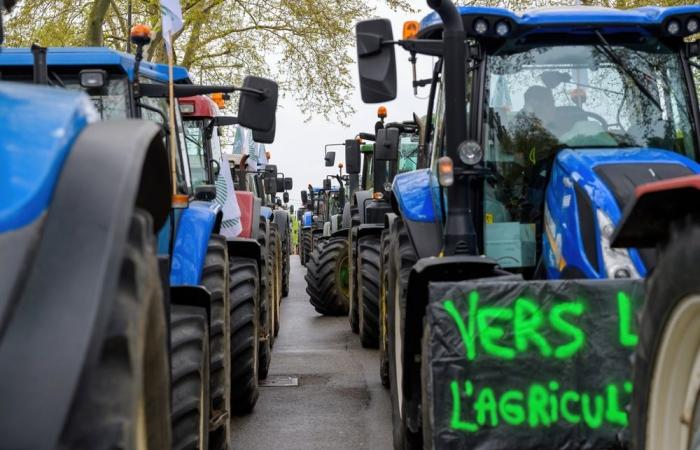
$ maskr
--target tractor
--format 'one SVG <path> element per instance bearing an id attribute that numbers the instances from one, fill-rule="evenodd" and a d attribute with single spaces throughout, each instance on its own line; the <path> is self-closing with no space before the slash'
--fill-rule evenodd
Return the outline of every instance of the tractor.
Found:
<path id="1" fill-rule="evenodd" d="M 419 54 L 436 58 L 431 80 L 414 80 L 414 86 L 432 86 L 422 138 L 429 151 L 428 167 L 395 176 L 391 191 L 393 213 L 386 216 L 389 237 L 387 295 L 389 372 L 395 448 L 586 448 L 607 449 L 627 446 L 629 421 L 638 436 L 661 436 L 664 428 L 654 421 L 664 417 L 688 439 L 692 413 L 678 418 L 682 403 L 662 395 L 687 389 L 673 383 L 657 365 L 658 380 L 650 376 L 654 363 L 647 351 L 659 351 L 659 342 L 677 346 L 669 355 L 681 355 L 684 334 L 662 332 L 674 305 L 693 305 L 693 295 L 664 297 L 659 288 L 680 278 L 673 288 L 690 287 L 678 273 L 678 258 L 684 264 L 697 238 L 670 213 L 671 198 L 683 217 L 693 217 L 695 197 L 682 197 L 678 191 L 656 196 L 634 195 L 652 181 L 673 186 L 700 172 L 697 153 L 700 141 L 700 115 L 691 62 L 700 50 L 684 39 L 697 31 L 700 6 L 621 10 L 584 7 L 527 11 L 519 15 L 503 8 L 456 6 L 449 0 L 428 0 L 433 12 L 420 22 L 405 23 L 403 39 L 394 40 L 390 21 L 378 18 L 356 24 L 359 73 L 363 102 L 387 102 L 396 96 L 395 45 L 406 49 L 414 62 Z M 629 362 L 639 340 L 644 363 L 636 364 L 634 378 Z M 697 385 L 690 385 L 685 412 L 697 407 Z M 696 345 L 697 330 L 680 321 L 676 330 L 689 330 L 689 346 Z M 687 448 L 656 439 L 654 449 Z M 671 236 L 660 255 L 649 248 Z M 638 330 L 634 318 L 639 309 L 647 319 Z M 632 397 L 639 398 L 629 417 L 625 407 Z M 689 380 L 687 364 L 674 366 Z M 672 233 L 644 234 L 658 226 Z M 645 304 L 644 277 L 651 273 Z M 657 408 L 651 416 L 646 409 L 656 401 Z M 392 138 L 387 150 L 399 148 Z"/>
<path id="2" fill-rule="evenodd" d="M 222 213 L 220 206 L 210 201 L 211 185 L 195 186 L 185 148 L 183 124 L 179 110 L 175 104 L 175 130 L 169 126 L 168 87 L 168 67 L 143 61 L 143 47 L 150 42 L 150 29 L 137 24 L 132 31 L 131 38 L 137 48 L 135 56 L 103 48 L 61 48 L 3 49 L 0 53 L 0 72 L 4 80 L 42 84 L 85 93 L 97 111 L 96 119 L 103 119 L 108 126 L 112 120 L 141 119 L 159 124 L 165 146 L 161 157 L 169 161 L 173 188 L 171 205 L 166 211 L 166 220 L 158 223 L 157 249 L 162 281 L 168 301 L 171 374 L 173 447 L 179 447 L 185 442 L 197 442 L 200 447 L 227 448 L 230 438 L 229 418 L 231 413 L 251 409 L 257 398 L 257 369 L 245 346 L 256 347 L 254 307 L 230 309 L 230 299 L 236 297 L 236 283 L 230 281 L 240 269 L 231 264 L 229 257 L 234 256 L 225 238 L 219 234 Z M 174 67 L 174 97 L 180 98 L 197 94 L 242 91 L 239 112 L 240 121 L 265 132 L 273 128 L 278 86 L 274 82 L 253 77 L 245 80 L 243 86 L 197 86 L 191 84 L 186 69 Z M 229 324 L 244 321 L 251 338 L 233 342 Z M 145 192 L 160 190 L 156 177 L 143 180 Z M 248 372 L 237 380 L 231 381 L 231 367 L 249 367 Z M 254 278 L 246 277 L 244 290 L 254 290 L 258 287 Z M 130 131 L 124 131 L 114 142 L 120 142 Z"/>
<path id="3" fill-rule="evenodd" d="M 283 249 L 280 233 L 280 226 L 286 230 L 288 226 L 288 214 L 284 211 L 273 209 L 276 205 L 269 191 L 277 186 L 276 166 L 262 167 L 255 171 L 247 171 L 242 153 L 227 155 L 235 189 L 239 192 L 247 192 L 254 205 L 256 230 L 253 234 L 260 245 L 260 285 L 261 303 L 260 314 L 261 328 L 260 365 L 259 374 L 261 378 L 266 378 L 271 360 L 271 352 L 275 338 L 279 331 L 279 319 L 280 303 L 283 292 L 283 284 L 284 274 L 282 253 Z M 250 133 L 247 138 L 252 139 L 257 152 L 262 150 L 258 146 L 272 142 L 269 138 L 254 131 L 238 127 L 236 133 Z M 291 184 L 291 179 L 286 179 L 287 184 Z"/>

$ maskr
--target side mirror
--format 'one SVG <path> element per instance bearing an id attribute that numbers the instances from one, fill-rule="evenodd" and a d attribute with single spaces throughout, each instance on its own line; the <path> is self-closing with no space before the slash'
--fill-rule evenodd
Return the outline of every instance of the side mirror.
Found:
<path id="1" fill-rule="evenodd" d="M 326 191 L 330 191 L 331 189 L 331 180 L 327 178 L 323 180 L 323 189 Z"/>
<path id="2" fill-rule="evenodd" d="M 325 166 L 328 167 L 332 167 L 334 166 L 335 158 L 335 152 L 333 151 L 327 151 L 324 158 L 325 160 Z"/>
<path id="3" fill-rule="evenodd" d="M 211 173 L 213 174 L 213 178 L 217 178 L 219 176 L 220 172 L 220 162 L 214 159 L 210 159 L 210 165 Z"/>
<path id="4" fill-rule="evenodd" d="M 239 124 L 243 127 L 264 132 L 268 132 L 274 128 L 275 124 L 275 117 L 278 99 L 278 86 L 276 82 L 265 78 L 252 76 L 247 76 L 244 80 L 240 96 L 238 112 L 238 118 Z M 256 91 L 260 91 L 262 93 L 251 92 L 251 90 Z"/>
<path id="5" fill-rule="evenodd" d="M 276 205 L 280 207 L 282 206 L 282 202 L 281 199 L 277 198 L 276 199 Z"/>
<path id="6" fill-rule="evenodd" d="M 287 177 L 285 178 L 284 179 L 284 190 L 289 190 L 293 189 L 293 180 L 291 177 Z"/>
<path id="7" fill-rule="evenodd" d="M 277 192 L 281 192 L 285 191 L 284 180 L 283 178 L 278 178 L 274 181 L 276 181 L 276 190 Z"/>
<path id="8" fill-rule="evenodd" d="M 399 130 L 396 128 L 388 128 L 384 129 L 377 130 L 377 139 L 375 145 L 374 156 L 377 161 L 395 161 L 398 159 L 399 135 Z"/>
<path id="9" fill-rule="evenodd" d="M 276 120 L 275 120 L 271 129 L 265 132 L 262 131 L 252 130 L 252 136 L 254 141 L 258 143 L 269 144 L 273 143 L 275 139 L 276 129 Z"/>
<path id="10" fill-rule="evenodd" d="M 293 215 L 295 210 L 294 207 L 294 205 L 289 205 L 289 211 L 290 215 Z"/>
<path id="11" fill-rule="evenodd" d="M 265 171 L 271 178 L 276 179 L 278 174 L 277 171 L 277 166 L 272 164 L 267 164 L 265 167 Z"/>
<path id="12" fill-rule="evenodd" d="M 376 103 L 389 101 L 395 99 L 397 95 L 397 82 L 395 52 L 393 44 L 393 35 L 391 23 L 388 19 L 372 19 L 359 22 L 356 26 L 356 39 L 361 96 L 364 103 Z"/>
<path id="13" fill-rule="evenodd" d="M 219 127 L 228 126 L 230 126 L 238 124 L 238 117 L 232 116 L 217 116 L 214 120 L 214 124 Z"/>
<path id="14" fill-rule="evenodd" d="M 283 201 L 285 204 L 289 203 L 289 193 L 285 191 L 283 194 Z M 293 208 L 292 211 L 293 213 Z"/>
<path id="15" fill-rule="evenodd" d="M 306 190 L 302 190 L 301 193 L 301 200 L 303 205 L 306 205 L 308 202 L 308 195 Z"/>
<path id="16" fill-rule="evenodd" d="M 354 139 L 349 139 L 345 141 L 345 154 L 346 172 L 349 174 L 359 174 L 361 171 L 361 157 L 360 146 L 359 142 Z"/>

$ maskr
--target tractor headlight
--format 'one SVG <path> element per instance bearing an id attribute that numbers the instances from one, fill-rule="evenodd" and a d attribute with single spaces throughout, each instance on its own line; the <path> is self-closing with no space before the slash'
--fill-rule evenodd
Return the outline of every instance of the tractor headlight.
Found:
<path id="1" fill-rule="evenodd" d="M 483 155 L 483 151 L 481 147 L 477 142 L 471 141 L 463 141 L 458 148 L 459 155 L 462 162 L 468 165 L 472 166 L 478 164 L 482 159 Z"/>
<path id="2" fill-rule="evenodd" d="M 674 19 L 667 23 L 667 32 L 672 35 L 678 35 L 681 29 L 681 25 L 679 21 Z"/>
<path id="3" fill-rule="evenodd" d="M 509 32 L 510 31 L 510 27 L 507 22 L 503 21 L 501 21 L 496 24 L 495 29 L 497 35 L 501 37 L 505 37 Z"/>
<path id="4" fill-rule="evenodd" d="M 482 35 L 486 33 L 488 30 L 489 26 L 487 21 L 483 19 L 480 18 L 475 21 L 473 25 L 474 30 L 478 35 Z"/>
<path id="5" fill-rule="evenodd" d="M 614 248 L 610 247 L 611 238 L 615 228 L 613 222 L 605 213 L 598 209 L 597 212 L 597 220 L 601 237 L 600 241 L 603 260 L 608 278 L 641 278 L 632 261 L 628 249 Z"/>
<path id="6" fill-rule="evenodd" d="M 697 33 L 700 28 L 700 22 L 697 18 L 693 17 L 687 21 L 686 28 L 688 32 L 688 33 L 693 34 Z"/>

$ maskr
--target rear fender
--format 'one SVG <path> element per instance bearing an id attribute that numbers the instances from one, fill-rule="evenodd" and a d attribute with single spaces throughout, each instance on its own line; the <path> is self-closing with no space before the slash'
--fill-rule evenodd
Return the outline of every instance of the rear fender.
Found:
<path id="1" fill-rule="evenodd" d="M 205 309 L 208 317 L 211 317 L 211 294 L 206 288 L 200 285 L 196 286 L 180 285 L 182 286 L 170 286 L 170 301 L 172 305 L 178 305 L 199 307 Z"/>
<path id="2" fill-rule="evenodd" d="M 188 208 L 182 211 L 177 227 L 172 256 L 172 264 L 170 278 L 170 285 L 200 285 L 202 273 L 209 241 L 215 226 L 220 209 L 220 205 L 214 203 L 198 202 L 191 202 Z"/>
<path id="3" fill-rule="evenodd" d="M 259 269 L 261 261 L 261 247 L 258 241 L 254 239 L 244 238 L 235 238 L 227 240 L 228 253 L 230 257 L 242 257 L 254 259 Z"/>
<path id="4" fill-rule="evenodd" d="M 343 237 L 347 238 L 348 236 L 348 230 L 346 227 L 345 229 L 341 229 L 336 231 L 329 236 L 331 237 Z"/>
<path id="5" fill-rule="evenodd" d="M 354 200 L 353 204 L 357 206 L 360 218 L 361 223 L 365 223 L 366 219 L 365 213 L 366 201 L 372 197 L 371 191 L 367 190 L 362 191 L 358 191 L 354 193 Z"/>
<path id="6" fill-rule="evenodd" d="M 239 236 L 245 238 L 250 238 L 252 235 L 254 212 L 254 197 L 252 193 L 240 191 L 235 192 L 241 215 L 241 226 L 242 230 Z"/>
<path id="7" fill-rule="evenodd" d="M 290 224 L 288 211 L 280 210 L 273 210 L 273 218 L 274 222 L 278 225 L 278 229 L 280 234 L 280 239 L 283 243 L 287 238 L 290 231 L 289 222 Z"/>
<path id="8" fill-rule="evenodd" d="M 497 263 L 489 258 L 477 256 L 458 255 L 454 256 L 435 258 L 421 258 L 413 267 L 409 276 L 407 290 L 403 359 L 404 363 L 403 378 L 403 389 L 405 398 L 404 409 L 411 431 L 418 432 L 420 425 L 421 365 L 420 358 L 423 321 L 429 296 L 429 285 L 434 282 L 449 281 L 459 281 L 480 278 L 486 278 L 510 274 L 497 268 Z"/>
<path id="9" fill-rule="evenodd" d="M 0 410 L 0 430 L 5 448 L 55 449 L 85 368 L 97 362 L 116 294 L 118 279 L 135 205 L 149 211 L 154 219 L 154 228 L 163 227 L 170 205 L 169 165 L 159 127 L 150 121 L 112 120 L 88 125 L 79 135 L 63 165 L 49 205 L 33 264 L 27 268 L 25 288 L 16 292 L 12 318 L 2 331 L 0 346 L 0 390 L 3 406 Z M 42 355 L 30 358 L 26 355 Z"/>
<path id="10" fill-rule="evenodd" d="M 384 224 L 364 224 L 357 227 L 357 238 L 358 240 L 364 236 L 368 235 L 372 235 L 379 236 L 384 229 Z"/>
<path id="11" fill-rule="evenodd" d="M 689 176 L 651 183 L 637 187 L 635 191 L 635 199 L 624 212 L 623 218 L 612 238 L 612 247 L 655 247 L 667 241 L 672 224 L 690 217 L 696 220 L 700 219 L 700 175 Z"/>

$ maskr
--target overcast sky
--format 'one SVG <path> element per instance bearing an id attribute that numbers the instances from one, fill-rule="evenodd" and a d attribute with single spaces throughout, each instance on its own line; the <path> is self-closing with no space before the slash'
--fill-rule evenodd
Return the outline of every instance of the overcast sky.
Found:
<path id="1" fill-rule="evenodd" d="M 304 116 L 296 106 L 293 99 L 287 97 L 281 101 L 277 113 L 277 126 L 275 142 L 267 146 L 273 155 L 270 162 L 278 165 L 278 169 L 294 179 L 294 188 L 290 193 L 291 203 L 300 204 L 300 191 L 311 182 L 316 187 L 327 174 L 337 173 L 337 167 L 332 171 L 324 166 L 323 154 L 325 144 L 341 143 L 362 131 L 372 132 L 375 121 L 378 104 L 363 104 L 360 97 L 356 63 L 351 69 L 355 88 L 352 100 L 356 113 L 347 120 L 351 127 L 345 126 L 319 118 L 304 123 Z M 397 46 L 396 50 L 398 85 L 398 95 L 396 100 L 383 104 L 388 108 L 388 121 L 397 121 L 410 120 L 414 111 L 422 116 L 426 113 L 429 87 L 419 89 L 418 98 L 414 97 L 411 84 L 412 72 L 408 53 Z M 376 15 L 391 19 L 395 38 L 400 38 L 404 20 L 421 20 L 429 9 L 425 5 L 418 14 L 394 13 L 386 7 L 379 7 Z M 426 78 L 430 76 L 431 58 L 423 56 L 419 58 L 418 78 Z M 344 160 L 344 147 L 336 147 L 336 164 Z M 348 53 L 356 60 L 356 48 L 350 48 Z M 415 1 L 416 5 L 424 5 L 424 2 Z"/>

